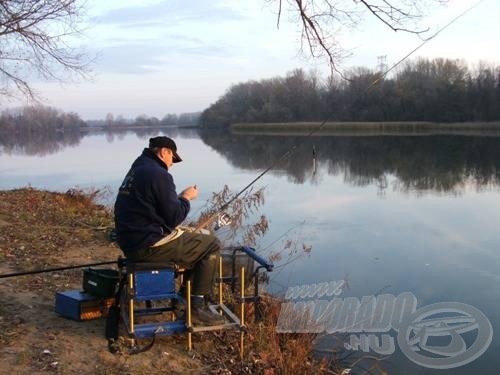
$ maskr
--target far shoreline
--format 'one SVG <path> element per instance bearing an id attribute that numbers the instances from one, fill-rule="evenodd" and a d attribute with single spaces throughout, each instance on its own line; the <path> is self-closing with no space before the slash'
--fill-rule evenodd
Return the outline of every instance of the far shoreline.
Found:
<path id="1" fill-rule="evenodd" d="M 251 134 L 272 135 L 285 135 L 308 136 L 312 131 L 314 136 L 342 135 L 346 136 L 409 135 L 423 136 L 428 135 L 463 135 L 500 136 L 500 121 L 490 122 L 437 123 L 435 122 L 402 122 L 328 122 L 321 127 L 322 122 L 299 122 L 277 123 L 236 123 L 231 125 L 231 129 L 234 134 Z"/>
<path id="2" fill-rule="evenodd" d="M 86 126 L 80 127 L 80 130 L 84 132 L 99 131 L 110 131 L 117 130 L 115 131 L 134 130 L 152 130 L 185 129 L 191 129 L 195 128 L 196 129 L 200 127 L 197 125 L 135 125 L 113 126 L 107 126 L 94 125 L 90 126 Z"/>

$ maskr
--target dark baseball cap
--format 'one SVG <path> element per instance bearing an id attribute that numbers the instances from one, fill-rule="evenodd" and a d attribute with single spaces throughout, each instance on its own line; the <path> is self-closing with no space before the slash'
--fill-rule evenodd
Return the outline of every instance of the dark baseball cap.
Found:
<path id="1" fill-rule="evenodd" d="M 158 136 L 149 139 L 149 148 L 159 148 L 163 147 L 168 148 L 173 152 L 173 163 L 181 162 L 182 160 L 178 154 L 177 153 L 177 147 L 175 143 L 171 138 L 164 136 Z"/>

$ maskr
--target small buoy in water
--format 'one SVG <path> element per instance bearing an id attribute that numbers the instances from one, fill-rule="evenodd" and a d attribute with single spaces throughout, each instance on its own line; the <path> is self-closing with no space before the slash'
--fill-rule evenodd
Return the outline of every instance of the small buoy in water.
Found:
<path id="1" fill-rule="evenodd" d="M 312 157 L 313 155 L 313 173 L 312 171 L 313 177 L 316 173 L 316 150 L 313 144 Z"/>

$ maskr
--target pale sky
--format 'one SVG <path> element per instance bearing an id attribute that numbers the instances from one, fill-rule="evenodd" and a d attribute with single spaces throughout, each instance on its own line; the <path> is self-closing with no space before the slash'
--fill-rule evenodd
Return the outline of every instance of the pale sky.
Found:
<path id="1" fill-rule="evenodd" d="M 144 1 L 120 0 L 107 1 L 88 0 L 89 21 L 84 37 L 78 41 L 98 57 L 93 66 L 93 81 L 74 84 L 36 83 L 35 87 L 45 99 L 44 103 L 67 111 L 76 111 L 85 119 L 104 118 L 107 113 L 132 118 L 144 114 L 161 118 L 168 113 L 193 112 L 203 110 L 218 99 L 231 84 L 282 75 L 295 68 L 314 69 L 326 76 L 329 70 L 324 61 L 314 60 L 300 54 L 300 25 L 290 22 L 291 16 L 285 12 L 282 16 L 279 30 L 276 26 L 277 3 L 264 0 L 197 0 Z M 500 65 L 500 51 L 498 39 L 500 35 L 500 0 L 483 0 L 479 5 L 421 49 L 415 56 L 458 58 L 463 59 L 473 65 L 481 60 Z M 365 15 L 365 21 L 355 30 L 341 30 L 337 36 L 343 47 L 351 51 L 351 56 L 341 63 L 344 69 L 354 66 L 376 67 L 378 55 L 387 55 L 386 63 L 390 66 L 422 42 L 416 35 L 393 32 L 371 16 Z M 450 0 L 447 6 L 426 8 L 427 17 L 420 24 L 435 31 L 446 24 L 465 9 L 478 2 L 469 0 Z"/>

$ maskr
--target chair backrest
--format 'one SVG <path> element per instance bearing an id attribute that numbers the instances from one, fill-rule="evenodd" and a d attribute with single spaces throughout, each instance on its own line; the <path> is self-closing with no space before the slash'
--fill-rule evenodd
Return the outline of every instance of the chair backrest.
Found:
<path id="1" fill-rule="evenodd" d="M 175 288 L 175 280 L 179 268 L 175 263 L 169 262 L 153 263 L 133 261 L 125 258 L 119 258 L 118 264 L 123 276 L 127 276 L 132 274 L 134 282 L 134 299 L 140 301 L 173 298 L 177 296 Z"/>
<path id="2" fill-rule="evenodd" d="M 157 268 L 159 269 L 135 271 L 133 272 L 134 284 L 134 298 L 137 300 L 152 300 L 157 299 L 172 298 L 176 296 L 175 283 L 175 278 L 176 274 L 175 269 L 171 268 Z"/>

